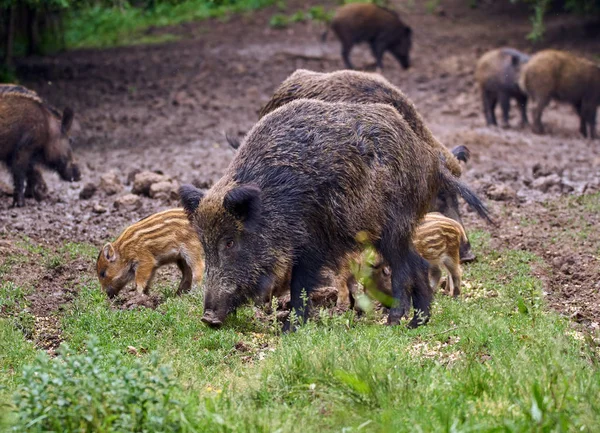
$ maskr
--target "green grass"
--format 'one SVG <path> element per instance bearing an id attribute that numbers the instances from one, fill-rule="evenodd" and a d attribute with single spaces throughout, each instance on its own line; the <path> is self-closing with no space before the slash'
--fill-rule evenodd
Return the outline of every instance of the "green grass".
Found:
<path id="1" fill-rule="evenodd" d="M 598 368 L 600 354 L 570 322 L 547 309 L 541 294 L 541 282 L 531 275 L 531 266 L 544 266 L 536 256 L 522 251 L 496 251 L 490 249 L 488 232 L 474 232 L 470 238 L 481 260 L 465 268 L 464 299 L 455 300 L 441 295 L 436 298 L 431 323 L 416 330 L 379 325 L 379 315 L 357 319 L 350 313 L 332 316 L 325 312 L 295 333 L 281 336 L 277 323 L 257 320 L 251 307 L 243 308 L 218 331 L 201 324 L 202 300 L 199 294 L 168 298 L 158 309 L 118 310 L 111 306 L 95 282 L 85 282 L 71 309 L 62 319 L 63 337 L 76 352 L 85 353 L 88 336 L 96 335 L 95 350 L 104 355 L 97 359 L 97 368 L 109 375 L 113 363 L 137 371 L 140 361 L 150 369 L 153 352 L 161 365 L 171 365 L 170 379 L 177 385 L 171 392 L 181 404 L 182 416 L 190 422 L 181 431 L 246 432 L 345 431 L 349 432 L 456 431 L 501 431 L 506 432 L 595 431 L 600 424 L 600 372 Z M 9 320 L 0 320 L 0 331 L 9 351 L 0 356 L 1 379 L 0 403 L 20 385 L 20 368 L 32 360 L 35 352 Z M 69 246 L 74 254 L 86 254 L 86 246 Z"/>
<path id="2" fill-rule="evenodd" d="M 125 1 L 121 6 L 112 8 L 100 6 L 87 7 L 71 11 L 67 16 L 65 24 L 65 39 L 67 48 L 95 48 L 126 45 L 160 43 L 176 40 L 180 37 L 169 33 L 149 34 L 146 30 L 150 28 L 164 27 L 197 20 L 203 20 L 209 18 L 226 18 L 228 14 L 250 11 L 274 4 L 277 0 L 239 0 L 220 2 L 205 0 L 187 0 L 174 4 L 167 2 L 157 2 L 156 6 L 150 10 L 132 7 Z"/>

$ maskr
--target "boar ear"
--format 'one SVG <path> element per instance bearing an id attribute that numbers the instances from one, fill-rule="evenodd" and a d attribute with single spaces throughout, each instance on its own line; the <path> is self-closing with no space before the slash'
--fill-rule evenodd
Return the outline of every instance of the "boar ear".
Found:
<path id="1" fill-rule="evenodd" d="M 255 185 L 242 185 L 229 191 L 224 198 L 223 204 L 226 210 L 239 219 L 242 220 L 247 228 L 252 228 L 257 224 L 260 218 L 261 208 L 261 197 L 262 193 L 259 187 Z"/>
<path id="2" fill-rule="evenodd" d="M 237 150 L 238 149 L 240 145 L 240 141 L 236 138 L 230 136 L 226 132 L 225 137 L 229 145 L 235 150 Z"/>
<path id="3" fill-rule="evenodd" d="M 66 107 L 63 112 L 62 119 L 61 130 L 64 134 L 68 133 L 72 125 L 74 116 L 74 113 L 72 109 L 68 107 Z"/>
<path id="4" fill-rule="evenodd" d="M 111 243 L 106 243 L 103 248 L 102 253 L 107 261 L 112 262 L 116 261 L 116 253 Z"/>
<path id="5" fill-rule="evenodd" d="M 186 184 L 180 187 L 179 191 L 179 195 L 181 203 L 185 210 L 188 215 L 194 213 L 203 197 L 204 197 L 204 193 L 200 190 L 192 185 Z"/>

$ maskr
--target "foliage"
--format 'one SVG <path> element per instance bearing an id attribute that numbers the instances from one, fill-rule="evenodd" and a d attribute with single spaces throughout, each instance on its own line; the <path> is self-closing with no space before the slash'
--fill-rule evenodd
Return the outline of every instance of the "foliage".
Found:
<path id="1" fill-rule="evenodd" d="M 110 431 L 133 431 L 174 432 L 183 431 L 182 422 L 185 418 L 180 404 L 174 397 L 177 387 L 168 369 L 159 365 L 157 357 L 151 357 L 149 362 L 136 362 L 131 366 L 125 365 L 119 353 L 103 354 L 93 339 L 89 340 L 85 352 L 79 355 L 64 344 L 59 357 L 51 359 L 44 354 L 38 356 L 33 364 L 24 369 L 21 386 L 15 396 L 18 417 L 13 431 L 105 432 Z"/>

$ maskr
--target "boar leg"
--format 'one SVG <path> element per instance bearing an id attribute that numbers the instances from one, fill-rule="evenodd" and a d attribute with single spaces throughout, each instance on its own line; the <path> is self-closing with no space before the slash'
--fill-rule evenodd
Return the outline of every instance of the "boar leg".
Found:
<path id="1" fill-rule="evenodd" d="M 27 173 L 29 172 L 32 156 L 31 152 L 26 150 L 30 147 L 30 139 L 28 135 L 26 135 L 21 138 L 17 144 L 15 155 L 10 165 L 12 171 L 14 186 L 13 206 L 20 207 L 24 206 L 24 197 L 25 181 Z"/>
<path id="2" fill-rule="evenodd" d="M 461 276 L 462 273 L 460 268 L 458 254 L 456 254 L 456 257 L 444 257 L 443 262 L 444 265 L 448 271 L 449 275 L 448 281 L 449 287 L 449 292 L 452 296 L 456 297 L 460 294 Z"/>
<path id="3" fill-rule="evenodd" d="M 27 183 L 25 191 L 25 197 L 29 198 L 33 197 L 37 201 L 43 200 L 46 196 L 48 189 L 41 172 L 38 167 L 31 167 L 27 174 Z"/>
<path id="4" fill-rule="evenodd" d="M 355 69 L 353 65 L 350 60 L 350 53 L 352 49 L 352 44 L 347 43 L 343 42 L 342 45 L 342 55 L 341 53 L 346 68 L 351 70 Z"/>
<path id="5" fill-rule="evenodd" d="M 375 58 L 377 67 L 381 70 L 383 70 L 383 58 L 385 51 L 385 46 L 382 41 L 374 41 L 370 43 L 370 47 L 372 52 L 373 57 Z"/>
<path id="6" fill-rule="evenodd" d="M 389 312 L 387 325 L 392 325 L 399 324 L 401 318 L 407 315 L 410 309 L 409 288 L 409 283 L 413 275 L 410 262 L 412 257 L 411 253 L 412 247 L 411 243 L 409 239 L 404 239 L 400 242 L 394 243 L 383 239 L 380 249 L 381 254 L 391 269 L 392 291 L 392 296 L 394 300 L 392 307 Z"/>
<path id="7" fill-rule="evenodd" d="M 528 99 L 526 95 L 516 95 L 515 98 L 519 106 L 519 107 L 521 114 L 521 127 L 528 125 L 527 110 L 527 99 Z"/>
<path id="8" fill-rule="evenodd" d="M 150 288 L 151 282 L 154 276 L 156 266 L 155 262 L 151 259 L 140 260 L 140 261 L 137 267 L 135 277 L 135 283 L 136 291 L 140 294 L 148 294 Z"/>
<path id="9" fill-rule="evenodd" d="M 483 104 L 484 114 L 486 118 L 486 122 L 488 126 L 493 126 L 497 125 L 495 114 L 495 109 L 497 101 L 497 96 L 495 92 L 491 92 L 487 90 L 482 90 L 482 100 Z"/>
<path id="10" fill-rule="evenodd" d="M 546 95 L 539 97 L 536 106 L 533 111 L 533 125 L 532 129 L 534 133 L 538 134 L 542 134 L 544 132 L 544 128 L 541 121 L 542 114 L 544 110 L 550 101 L 550 97 Z"/>
<path id="11" fill-rule="evenodd" d="M 414 315 L 408 326 L 412 329 L 428 322 L 430 317 L 430 308 L 433 297 L 433 292 L 429 283 L 429 263 L 414 251 L 411 258 L 413 273 L 413 287 L 412 298 L 414 310 Z"/>
<path id="12" fill-rule="evenodd" d="M 431 286 L 434 291 L 436 290 L 439 284 L 440 280 L 442 276 L 442 272 L 440 268 L 437 264 L 430 264 L 429 277 Z"/>
<path id="13" fill-rule="evenodd" d="M 506 129 L 509 125 L 510 98 L 507 92 L 502 91 L 498 93 L 500 104 L 502 112 L 502 127 Z"/>
<path id="14" fill-rule="evenodd" d="M 596 138 L 595 128 L 596 130 L 596 115 L 597 107 L 592 103 L 585 101 L 583 101 L 580 115 L 583 126 L 583 132 L 584 137 L 587 137 L 587 128 L 589 128 L 589 135 L 592 140 Z"/>
<path id="15" fill-rule="evenodd" d="M 314 259 L 315 253 L 310 254 L 314 257 L 310 258 L 307 252 L 307 258 L 299 258 L 298 262 L 293 266 L 290 289 L 290 300 L 291 310 L 299 320 L 300 324 L 307 322 L 309 307 L 308 303 L 309 301 L 308 297 L 319 281 L 319 277 L 322 265 L 322 262 Z M 294 329 L 288 316 L 283 328 L 284 332 L 293 331 Z M 302 295 L 306 293 L 306 298 Z"/>
<path id="16" fill-rule="evenodd" d="M 192 269 L 184 259 L 178 259 L 177 264 L 182 273 L 182 280 L 181 280 L 177 291 L 177 295 L 180 295 L 184 293 L 187 293 L 192 289 L 193 275 Z"/>

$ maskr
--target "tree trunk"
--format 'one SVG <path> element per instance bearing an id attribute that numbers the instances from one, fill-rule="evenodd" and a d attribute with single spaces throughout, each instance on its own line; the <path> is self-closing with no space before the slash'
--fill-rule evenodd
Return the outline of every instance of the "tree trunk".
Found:
<path id="1" fill-rule="evenodd" d="M 4 62 L 5 66 L 12 66 L 13 46 L 15 29 L 16 9 L 14 4 L 7 9 L 6 26 L 6 38 L 4 54 Z"/>
<path id="2" fill-rule="evenodd" d="M 28 7 L 24 10 L 26 11 L 27 33 L 27 55 L 40 54 L 39 25 L 39 21 L 37 18 L 37 9 L 33 7 Z"/>

